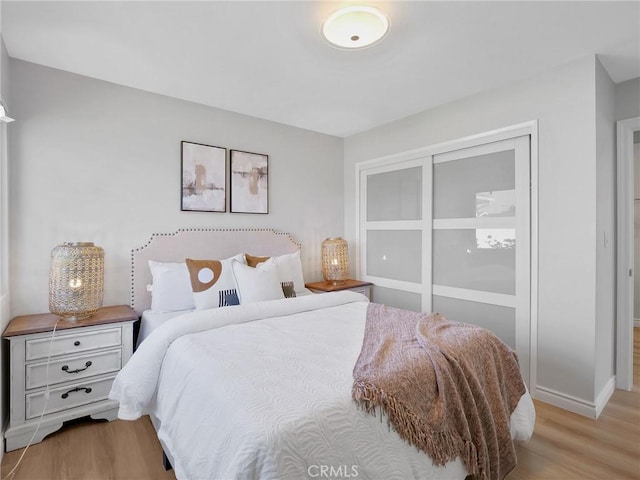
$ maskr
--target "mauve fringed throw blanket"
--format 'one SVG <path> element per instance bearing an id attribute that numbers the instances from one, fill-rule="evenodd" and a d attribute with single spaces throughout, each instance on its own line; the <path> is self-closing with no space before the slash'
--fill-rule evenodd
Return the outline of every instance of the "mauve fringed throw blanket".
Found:
<path id="1" fill-rule="evenodd" d="M 390 423 L 401 437 L 429 455 L 437 466 L 460 457 L 473 480 L 502 480 L 516 465 L 515 451 L 510 435 L 510 417 L 525 389 L 515 354 L 492 333 L 477 326 L 449 321 L 439 314 L 421 314 L 370 303 L 368 308 L 363 347 L 354 369 L 353 398 L 360 407 L 374 416 L 379 409 L 386 414 Z"/>

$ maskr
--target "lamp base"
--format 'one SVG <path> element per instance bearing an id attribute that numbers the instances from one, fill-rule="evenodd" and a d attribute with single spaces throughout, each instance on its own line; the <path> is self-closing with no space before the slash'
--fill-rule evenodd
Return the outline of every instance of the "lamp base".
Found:
<path id="1" fill-rule="evenodd" d="M 58 315 L 62 321 L 63 320 L 72 323 L 88 318 L 92 316 L 92 314 L 79 314 L 81 315 L 64 316 Z"/>
<path id="2" fill-rule="evenodd" d="M 335 286 L 339 285 L 343 285 L 347 282 L 344 280 L 327 280 L 327 284 L 328 283 Z"/>
<path id="3" fill-rule="evenodd" d="M 64 320 L 65 322 L 74 323 L 78 321 L 79 320 L 83 320 L 86 318 L 88 318 L 94 314 L 92 313 L 80 313 L 82 314 L 74 315 L 62 315 L 58 314 L 58 317 L 60 317 L 60 320 Z"/>
<path id="4" fill-rule="evenodd" d="M 72 323 L 89 318 L 98 312 L 102 305 L 83 306 L 83 308 L 69 308 L 65 305 L 64 307 L 50 303 L 50 307 L 49 311 L 60 319 Z"/>

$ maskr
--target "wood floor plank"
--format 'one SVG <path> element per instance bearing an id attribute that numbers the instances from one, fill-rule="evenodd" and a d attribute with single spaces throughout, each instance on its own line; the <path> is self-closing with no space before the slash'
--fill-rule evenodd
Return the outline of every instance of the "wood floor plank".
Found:
<path id="1" fill-rule="evenodd" d="M 529 442 L 517 444 L 518 465 L 506 480 L 640 480 L 640 328 L 634 328 L 634 389 L 630 392 L 616 390 L 597 421 L 536 401 L 537 420 L 533 437 Z M 146 417 L 133 422 L 117 420 L 112 422 L 81 422 L 70 425 L 49 436 L 42 442 L 30 447 L 12 479 L 21 480 L 175 480 L 174 471 L 166 472 L 162 465 L 162 451 L 150 420 Z M 1 475 L 3 480 L 16 463 L 23 449 L 5 453 L 2 462 Z"/>
<path id="2" fill-rule="evenodd" d="M 87 421 L 68 426 L 49 436 L 42 442 L 31 446 L 12 478 L 16 480 L 49 480 L 53 479 L 106 480 L 120 479 L 125 480 L 176 480 L 173 471 L 166 472 L 162 465 L 162 451 L 148 416 L 133 422 L 118 420 L 111 422 L 99 422 Z M 24 449 L 5 453 L 2 462 L 1 474 L 3 479 L 13 468 Z"/>
<path id="3" fill-rule="evenodd" d="M 590 419 L 541 402 L 535 401 L 537 418 L 533 437 L 529 442 L 517 444 L 518 466 L 507 478 L 511 480 L 531 479 L 560 480 L 566 479 L 621 480 L 640 480 L 640 328 L 634 328 L 634 386 L 631 392 L 616 390 L 598 420 Z"/>

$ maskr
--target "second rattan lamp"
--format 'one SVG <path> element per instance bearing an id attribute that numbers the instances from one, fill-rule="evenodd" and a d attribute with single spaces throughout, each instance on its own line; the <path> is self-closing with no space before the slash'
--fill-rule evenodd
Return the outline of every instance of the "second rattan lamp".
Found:
<path id="1" fill-rule="evenodd" d="M 93 314 L 102 306 L 103 298 L 104 272 L 104 250 L 90 242 L 64 243 L 57 246 L 51 251 L 51 265 L 49 281 L 49 311 L 67 321 L 74 321 L 89 317 Z"/>
<path id="2" fill-rule="evenodd" d="M 321 247 L 322 259 L 322 271 L 324 280 L 335 285 L 344 284 L 349 275 L 349 269 L 348 246 L 347 241 L 339 237 L 325 239 L 322 243 Z"/>

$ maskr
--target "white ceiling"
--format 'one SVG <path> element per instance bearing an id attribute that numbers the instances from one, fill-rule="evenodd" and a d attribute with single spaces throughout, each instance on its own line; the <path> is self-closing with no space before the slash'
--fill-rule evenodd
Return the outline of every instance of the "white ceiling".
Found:
<path id="1" fill-rule="evenodd" d="M 622 2 L 545 2 L 539 1 L 467 2 L 397 1 L 357 3 L 379 6 L 390 18 L 392 28 L 381 43 L 356 52 L 332 49 L 319 35 L 322 19 L 346 2 L 201 1 L 191 2 L 47 1 L 43 2 L 2 0 L 2 33 L 11 57 L 145 90 L 332 135 L 345 137 L 453 100 L 524 79 L 588 54 L 597 54 L 615 83 L 640 76 L 640 1 Z"/>

